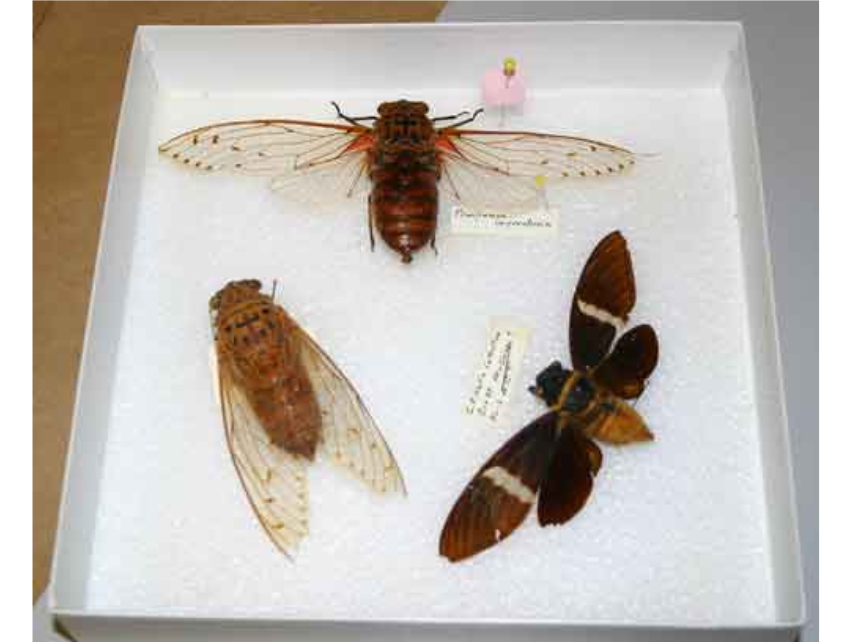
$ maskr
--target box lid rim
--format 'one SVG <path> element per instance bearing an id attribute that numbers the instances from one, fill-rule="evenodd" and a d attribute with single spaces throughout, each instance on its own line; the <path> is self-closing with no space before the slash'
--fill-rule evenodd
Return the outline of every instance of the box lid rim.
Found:
<path id="1" fill-rule="evenodd" d="M 484 30 L 502 28 L 537 27 L 545 29 L 558 29 L 570 27 L 603 26 L 630 26 L 648 28 L 670 26 L 692 26 L 713 29 L 732 29 L 736 32 L 743 29 L 743 22 L 738 20 L 631 20 L 591 20 L 533 21 L 450 22 L 446 23 L 426 22 L 391 23 L 376 22 L 358 23 L 278 23 L 247 25 L 185 25 L 163 24 L 143 24 L 137 26 L 138 32 L 177 31 L 186 31 L 211 32 L 233 30 L 242 31 L 265 30 L 292 30 L 296 31 L 331 30 L 356 31 L 378 29 L 394 31 L 409 31 L 421 29 L 440 30 L 459 30 L 469 28 Z"/>
<path id="2" fill-rule="evenodd" d="M 276 617 L 265 614 L 237 613 L 220 617 L 191 613 L 170 613 L 161 615 L 143 611 L 112 611 L 102 610 L 63 609 L 50 604 L 49 611 L 56 617 L 121 620 L 126 621 L 136 620 L 149 622 L 168 621 L 203 622 L 239 624 L 251 622 L 265 626 L 288 625 L 308 625 L 423 626 L 520 627 L 581 628 L 631 630 L 639 629 L 654 630 L 783 630 L 803 628 L 807 619 L 803 608 L 797 618 L 774 619 L 769 621 L 741 621 L 721 623 L 676 622 L 672 621 L 635 623 L 626 621 L 592 620 L 562 620 L 551 618 L 485 618 L 477 619 L 455 618 L 368 618 Z"/>

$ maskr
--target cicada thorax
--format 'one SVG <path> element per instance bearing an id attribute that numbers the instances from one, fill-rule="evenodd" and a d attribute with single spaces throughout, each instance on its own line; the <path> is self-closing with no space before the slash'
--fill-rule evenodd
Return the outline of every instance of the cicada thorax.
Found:
<path id="1" fill-rule="evenodd" d="M 424 103 L 401 101 L 394 103 L 383 103 L 378 110 L 380 115 L 375 125 L 375 144 L 369 154 L 369 175 L 372 185 L 370 200 L 370 214 L 375 227 L 386 244 L 401 255 L 404 262 L 409 264 L 413 254 L 434 239 L 437 224 L 439 161 L 435 147 L 437 133 L 432 123 L 426 116 L 428 108 Z"/>
<path id="2" fill-rule="evenodd" d="M 632 406 L 598 381 L 591 371 L 566 370 L 556 361 L 538 375 L 533 392 L 544 400 L 562 419 L 560 426 L 572 425 L 580 428 L 589 436 L 614 445 L 654 439 L 643 419 Z"/>
<path id="3" fill-rule="evenodd" d="M 221 368 L 228 368 L 228 372 L 242 392 L 271 441 L 291 453 L 312 460 L 320 438 L 321 414 L 316 397 L 301 357 L 299 344 L 295 338 L 296 326 L 281 307 L 277 306 L 270 297 L 261 293 L 255 282 L 229 283 L 217 296 L 217 313 L 215 325 L 218 360 Z"/>

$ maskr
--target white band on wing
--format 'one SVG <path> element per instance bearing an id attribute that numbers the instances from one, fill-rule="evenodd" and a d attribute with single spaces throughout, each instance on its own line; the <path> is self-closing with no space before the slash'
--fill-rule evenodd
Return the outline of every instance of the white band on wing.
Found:
<path id="1" fill-rule="evenodd" d="M 619 330 L 624 326 L 625 322 L 622 318 L 613 315 L 609 312 L 592 304 L 589 304 L 578 297 L 577 304 L 582 313 L 603 323 L 609 324 Z"/>
<path id="2" fill-rule="evenodd" d="M 483 471 L 482 476 L 488 479 L 501 489 L 522 503 L 531 504 L 535 502 L 535 494 L 524 484 L 517 478 L 500 466 L 495 466 Z"/>

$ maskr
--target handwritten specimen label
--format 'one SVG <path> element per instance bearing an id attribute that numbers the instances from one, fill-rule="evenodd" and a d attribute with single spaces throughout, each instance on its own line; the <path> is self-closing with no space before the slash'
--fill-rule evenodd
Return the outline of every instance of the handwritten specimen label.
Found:
<path id="1" fill-rule="evenodd" d="M 454 205 L 451 210 L 451 229 L 453 234 L 464 235 L 482 235 L 508 237 L 537 238 L 544 238 L 555 237 L 558 233 L 558 209 L 544 205 L 527 213 L 514 216 L 471 211 L 459 205 Z"/>
<path id="2" fill-rule="evenodd" d="M 491 424 L 496 425 L 502 421 L 504 410 L 516 388 L 518 376 L 529 338 L 530 331 L 526 328 L 513 323 L 506 319 L 492 319 L 489 326 L 487 346 L 476 371 L 474 386 L 464 405 L 464 414 L 482 418 Z"/>

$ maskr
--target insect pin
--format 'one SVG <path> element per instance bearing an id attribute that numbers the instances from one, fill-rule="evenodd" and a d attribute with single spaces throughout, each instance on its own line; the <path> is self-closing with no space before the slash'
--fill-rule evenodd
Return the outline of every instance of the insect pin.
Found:
<path id="1" fill-rule="evenodd" d="M 501 69 L 492 68 L 486 72 L 482 81 L 482 93 L 485 104 L 492 107 L 498 107 L 500 115 L 499 125 L 500 129 L 504 128 L 506 111 L 509 107 L 519 107 L 525 102 L 526 94 L 526 87 L 522 76 L 519 71 L 516 59 L 512 57 L 506 57 Z"/>

